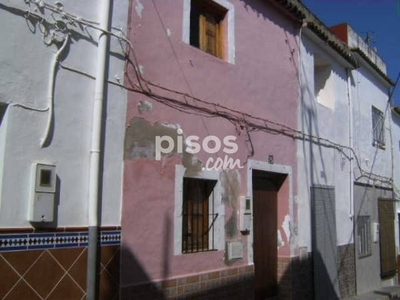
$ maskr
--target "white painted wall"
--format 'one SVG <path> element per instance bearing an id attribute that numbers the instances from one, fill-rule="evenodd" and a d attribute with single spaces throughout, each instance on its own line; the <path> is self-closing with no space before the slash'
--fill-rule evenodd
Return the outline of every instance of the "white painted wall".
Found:
<path id="1" fill-rule="evenodd" d="M 393 151 L 394 165 L 396 166 L 394 169 L 394 182 L 398 190 L 399 188 L 400 190 L 400 168 L 397 166 L 400 166 L 400 114 L 396 113 L 397 112 L 392 111 L 391 118 L 392 116 L 392 131 Z M 400 195 L 397 196 L 400 197 Z"/>
<path id="2" fill-rule="evenodd" d="M 391 177 L 391 156 L 390 149 L 391 145 L 390 134 L 390 128 L 389 123 L 391 118 L 390 114 L 390 106 L 388 102 L 388 86 L 385 87 L 373 72 L 373 71 L 362 63 L 360 68 L 351 72 L 354 85 L 352 90 L 354 135 L 354 148 L 360 160 L 361 167 L 365 170 L 381 176 Z M 373 146 L 372 117 L 371 113 L 371 106 L 374 106 L 384 113 L 385 117 L 385 140 L 386 146 L 384 150 Z M 374 182 L 364 178 L 358 181 L 366 183 L 374 184 Z M 355 169 L 355 180 L 359 175 L 359 171 Z"/>
<path id="3" fill-rule="evenodd" d="M 54 97 L 54 132 L 51 144 L 46 148 L 40 149 L 40 140 L 44 134 L 48 113 L 27 110 L 11 104 L 23 104 L 38 108 L 46 108 L 50 64 L 58 48 L 54 44 L 48 47 L 43 43 L 40 31 L 24 18 L 24 14 L 28 7 L 24 1 L 4 0 L 0 5 L 1 34 L 2 40 L 0 50 L 0 102 L 10 103 L 8 108 L 6 124 L 1 125 L 6 129 L 7 142 L 4 147 L 3 177 L 0 193 L 1 200 L 0 219 L 0 227 L 26 227 L 31 226 L 27 220 L 30 200 L 31 184 L 31 166 L 33 161 L 41 161 L 55 164 L 60 183 L 60 193 L 58 211 L 58 226 L 87 226 L 87 211 L 89 155 L 94 80 L 79 74 L 59 68 L 56 77 Z M 119 225 L 122 187 L 123 142 L 125 127 L 126 103 L 126 92 L 120 88 L 108 84 L 107 95 L 107 112 L 106 116 L 102 214 L 102 225 Z M 77 26 L 62 61 L 65 65 L 94 75 L 97 50 L 96 43 L 99 32 L 89 28 L 81 28 Z M 64 11 L 97 22 L 99 14 L 97 1 L 70 0 L 64 3 Z M 112 26 L 126 30 L 128 7 L 128 0 L 114 1 Z M 114 80 L 115 75 L 122 79 L 124 62 L 121 56 L 110 55 L 109 78 Z M 116 54 L 121 54 L 121 47 L 116 39 L 112 37 L 111 50 Z M 49 12 L 45 11 L 45 18 L 51 18 Z M 45 2 L 54 5 L 55 1 L 49 1 Z"/>
<path id="4" fill-rule="evenodd" d="M 301 56 L 300 71 L 302 96 L 299 111 L 299 129 L 306 133 L 322 138 L 326 138 L 335 143 L 343 145 L 349 145 L 349 122 L 346 69 L 334 58 L 304 35 L 301 41 Z M 353 239 L 352 234 L 353 225 L 349 216 L 350 186 L 350 163 L 343 153 L 337 150 L 305 141 L 298 141 L 297 145 L 298 169 L 298 243 L 299 247 L 306 247 L 311 250 L 311 202 L 310 188 L 313 184 L 335 186 L 337 241 L 338 245 L 351 243 Z M 323 57 L 330 64 L 332 72 L 328 79 L 329 95 L 334 98 L 328 101 L 329 105 L 319 102 L 314 95 L 314 60 L 315 56 Z M 344 150 L 347 155 L 349 151 Z"/>
<path id="5" fill-rule="evenodd" d="M 394 178 L 393 177 L 395 188 L 395 198 L 400 201 L 400 142 L 400 115 L 392 110 L 392 122 L 391 127 L 392 131 L 393 151 L 394 166 L 395 166 L 393 174 Z M 396 215 L 395 234 L 396 238 L 397 252 L 400 253 L 400 248 L 399 243 L 400 245 L 399 228 L 399 220 L 398 215 L 400 212 L 400 206 L 399 202 L 396 202 L 395 211 Z"/>
<path id="6" fill-rule="evenodd" d="M 342 65 L 321 46 L 310 40 L 307 36 L 303 35 L 301 43 L 301 59 L 300 70 L 302 97 L 299 112 L 299 129 L 307 133 L 324 138 L 341 145 L 349 146 L 350 123 L 349 116 L 349 99 L 347 85 L 346 67 Z M 315 184 L 330 185 L 335 187 L 336 199 L 336 217 L 338 245 L 353 243 L 352 229 L 353 230 L 351 203 L 351 183 L 355 181 L 371 184 L 380 184 L 366 178 L 358 178 L 361 173 L 353 159 L 353 177 L 350 179 L 350 162 L 340 151 L 315 144 L 311 145 L 306 141 L 298 141 L 298 217 L 299 247 L 311 247 L 310 192 L 310 185 Z M 382 176 L 391 177 L 391 168 L 390 109 L 387 102 L 389 86 L 385 85 L 377 73 L 359 58 L 362 67 L 350 72 L 351 79 L 350 90 L 353 131 L 352 129 L 353 148 L 363 170 Z M 326 86 L 329 91 L 329 101 L 319 101 L 314 94 L 314 65 L 316 56 L 328 60 L 333 69 Z M 371 109 L 372 105 L 385 113 L 385 133 L 386 149 L 379 149 L 373 146 L 373 138 Z M 400 134 L 395 139 L 394 145 L 398 145 Z M 350 154 L 349 150 L 344 150 L 345 154 Z"/>

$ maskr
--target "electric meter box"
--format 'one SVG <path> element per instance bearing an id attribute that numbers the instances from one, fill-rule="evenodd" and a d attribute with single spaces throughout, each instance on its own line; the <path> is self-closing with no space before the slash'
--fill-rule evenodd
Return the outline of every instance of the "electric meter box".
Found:
<path id="1" fill-rule="evenodd" d="M 29 219 L 30 222 L 39 223 L 48 223 L 54 221 L 54 212 L 56 196 L 56 167 L 53 165 L 41 163 L 34 163 L 32 173 L 32 195 Z"/>

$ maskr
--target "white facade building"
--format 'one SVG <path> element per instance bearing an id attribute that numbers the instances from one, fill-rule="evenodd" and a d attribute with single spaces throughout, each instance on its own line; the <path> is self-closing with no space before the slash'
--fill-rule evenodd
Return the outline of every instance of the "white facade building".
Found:
<path id="1" fill-rule="evenodd" d="M 383 208 L 393 207 L 392 183 L 394 164 L 392 160 L 391 117 L 389 98 L 389 91 L 393 84 L 386 74 L 386 66 L 373 49 L 366 45 L 358 35 L 345 23 L 331 28 L 334 35 L 321 23 L 318 30 L 304 27 L 301 38 L 300 66 L 301 98 L 299 112 L 299 128 L 306 136 L 298 142 L 298 207 L 299 214 L 298 237 L 300 249 L 312 251 L 314 264 L 314 278 L 327 278 L 320 289 L 316 289 L 315 294 L 324 297 L 336 296 L 344 297 L 362 293 L 388 285 L 394 284 L 396 263 L 394 250 L 381 247 L 388 244 L 394 247 L 394 220 L 388 221 L 388 216 L 382 214 Z M 384 233 L 379 237 L 379 224 L 385 228 Z M 382 258 L 381 251 L 389 252 L 386 259 Z"/>
<path id="2" fill-rule="evenodd" d="M 106 245 L 114 245 L 119 252 L 123 157 L 127 91 L 118 86 L 124 79 L 125 54 L 126 44 L 122 39 L 127 27 L 129 1 L 115 1 L 108 7 L 110 1 L 15 1 L 7 0 L 0 3 L 1 36 L 0 57 L 0 188 L 0 255 L 11 267 L 16 256 L 41 255 L 39 260 L 25 262 L 33 269 L 37 268 L 37 273 L 32 278 L 11 268 L 8 278 L 24 277 L 29 286 L 27 292 L 45 298 L 51 294 L 55 297 L 62 286 L 71 292 L 70 299 L 80 299 L 86 292 L 85 274 L 70 273 L 75 282 L 58 276 L 57 263 L 52 270 L 45 271 L 41 261 L 58 261 L 59 255 L 57 248 L 68 248 L 65 253 L 75 263 L 70 267 L 85 271 L 87 247 L 90 239 L 90 227 L 100 227 L 101 233 L 101 252 Z M 91 213 L 98 211 L 100 216 L 98 222 L 89 222 L 90 183 L 99 177 L 98 188 L 99 209 L 91 207 Z M 24 290 L 19 281 L 14 281 L 0 292 L 11 294 L 18 290 Z M 91 158 L 100 156 L 100 164 L 91 164 Z M 93 104 L 95 99 L 103 103 L 102 108 Z M 35 278 L 42 278 L 42 283 L 35 283 Z M 97 192 L 97 180 L 92 189 Z M 97 141 L 101 141 L 100 149 L 96 147 Z M 105 298 L 112 299 L 114 295 L 109 294 Z M 28 294 L 24 298 L 36 299 Z M 94 116 L 96 110 L 102 114 Z M 81 253 L 76 258 L 74 253 Z M 16 240 L 7 240 L 12 237 Z"/>
<path id="3" fill-rule="evenodd" d="M 0 71 L 0 99 L 2 106 L 1 138 L 3 141 L 0 154 L 3 158 L 1 169 L 1 198 L 0 227 L 29 227 L 29 201 L 32 188 L 32 164 L 37 161 L 56 165 L 59 198 L 57 226 L 87 226 L 87 201 L 89 174 L 90 143 L 95 79 L 63 68 L 59 63 L 94 76 L 96 72 L 97 42 L 100 31 L 76 22 L 72 24 L 60 14 L 52 12 L 44 7 L 43 15 L 34 3 L 26 4 L 22 1 L 4 1 L 0 10 L 3 35 L 0 57 L 2 67 Z M 119 225 L 122 181 L 122 153 L 126 107 L 126 91 L 113 85 L 107 85 L 107 105 L 105 119 L 105 141 L 103 191 L 103 208 L 102 225 Z M 99 8 L 94 1 L 68 1 L 63 8 L 63 12 L 72 14 L 80 18 L 98 22 Z M 108 76 L 114 80 L 114 75 L 122 79 L 124 70 L 124 60 L 122 51 L 117 39 L 112 39 L 110 61 Z M 127 19 L 127 1 L 119 1 L 113 10 L 113 27 L 126 29 Z M 60 27 L 66 26 L 66 31 L 56 29 L 58 21 Z M 49 133 L 47 123 L 52 116 Z M 41 145 L 43 138 L 47 138 L 45 145 Z M 51 42 L 53 31 L 55 36 Z M 49 106 L 54 110 L 51 114 Z"/>

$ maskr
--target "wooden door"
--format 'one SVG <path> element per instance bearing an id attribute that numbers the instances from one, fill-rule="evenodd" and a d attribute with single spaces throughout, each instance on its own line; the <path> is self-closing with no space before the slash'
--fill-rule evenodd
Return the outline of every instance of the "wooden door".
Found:
<path id="1" fill-rule="evenodd" d="M 277 296 L 277 192 L 273 190 L 253 190 L 253 245 L 254 257 L 255 279 L 255 299 L 262 299 L 271 298 Z"/>
<path id="2" fill-rule="evenodd" d="M 378 201 L 378 207 L 380 227 L 380 253 L 381 275 L 382 278 L 391 277 L 395 275 L 397 271 L 396 244 L 395 246 L 395 220 L 394 203 L 392 199 L 384 199 L 380 198 Z"/>

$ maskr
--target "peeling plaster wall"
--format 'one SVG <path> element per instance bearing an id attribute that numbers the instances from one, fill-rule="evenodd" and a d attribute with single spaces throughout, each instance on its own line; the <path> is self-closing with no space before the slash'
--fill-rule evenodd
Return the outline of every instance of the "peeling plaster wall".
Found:
<path id="1" fill-rule="evenodd" d="M 288 175 L 279 190 L 278 195 L 278 216 L 277 221 L 279 234 L 281 238 L 281 244 L 278 250 L 278 255 L 283 256 L 290 257 L 292 254 L 293 250 L 297 248 L 296 242 L 297 240 L 296 236 L 291 237 L 292 231 L 296 228 L 296 224 L 295 220 L 290 221 L 290 210 L 287 208 L 290 207 L 290 190 L 289 186 L 290 182 L 289 176 Z M 278 244 L 279 246 L 279 239 Z"/>
<path id="2" fill-rule="evenodd" d="M 58 48 L 54 45 L 47 46 L 43 43 L 41 33 L 37 26 L 33 27 L 31 22 L 27 22 L 23 16 L 27 7 L 23 1 L 4 0 L 0 5 L 1 32 L 2 40 L 0 50 L 0 79 L 0 102 L 9 103 L 7 115 L 6 133 L 7 143 L 4 150 L 4 173 L 0 193 L 1 204 L 0 217 L 0 227 L 29 227 L 28 212 L 30 204 L 31 180 L 31 167 L 33 161 L 43 161 L 55 164 L 59 183 L 59 200 L 57 222 L 58 226 L 87 226 L 87 208 L 88 194 L 90 142 L 94 80 L 78 74 L 59 68 L 56 77 L 54 97 L 54 129 L 51 144 L 44 149 L 40 149 L 40 139 L 43 137 L 48 116 L 48 112 L 35 112 L 16 107 L 10 104 L 23 104 L 42 109 L 48 105 L 47 93 L 49 81 L 50 65 Z M 126 92 L 114 86 L 107 86 L 107 112 L 103 117 L 105 124 L 105 134 L 104 172 L 102 190 L 102 225 L 119 225 L 122 182 L 124 121 L 126 114 Z M 78 34 L 72 34 L 70 43 L 61 59 L 65 65 L 95 75 L 96 65 L 98 31 L 76 27 Z M 72 0 L 63 2 L 65 11 L 89 20 L 99 21 L 99 9 L 96 1 L 86 1 Z M 121 49 L 117 40 L 113 39 L 110 46 L 112 52 L 109 63 L 109 77 L 113 79 L 116 75 L 122 78 L 124 62 L 120 57 Z M 112 26 L 126 30 L 128 0 L 117 0 L 113 6 Z M 47 1 L 53 5 L 57 1 Z"/>
<path id="3" fill-rule="evenodd" d="M 174 151 L 159 161 L 154 160 L 154 144 L 151 140 L 158 134 L 170 134 L 175 142 L 176 134 L 168 131 L 162 124 L 182 129 L 184 136 L 197 135 L 200 142 L 209 135 L 214 135 L 221 140 L 229 134 L 237 137 L 238 152 L 228 156 L 245 164 L 254 147 L 254 160 L 268 162 L 268 155 L 273 155 L 275 163 L 290 166 L 296 179 L 296 143 L 292 138 L 261 132 L 251 132 L 250 139 L 245 130 L 220 117 L 209 118 L 176 110 L 143 95 L 130 93 L 127 118 L 125 144 L 124 186 L 122 223 L 123 237 L 123 246 L 132 251 L 145 270 L 146 276 L 138 277 L 131 273 L 128 265 L 123 264 L 122 277 L 124 286 L 148 279 L 154 280 L 222 268 L 228 265 L 248 265 L 247 236 L 243 236 L 239 230 L 240 197 L 249 195 L 247 188 L 247 168 L 221 173 L 222 198 L 225 203 L 225 240 L 242 240 L 244 249 L 244 259 L 230 262 L 225 260 L 225 250 L 194 254 L 174 255 L 170 233 L 174 226 L 183 226 L 173 222 L 174 198 L 175 164 L 182 164 L 192 172 L 202 168 L 209 158 L 223 157 L 225 153 L 206 154 L 204 150 L 191 157 Z M 143 7 L 139 15 L 134 1 L 130 36 L 145 78 L 171 89 L 194 95 L 199 98 L 281 123 L 294 128 L 298 127 L 296 110 L 299 94 L 297 75 L 297 62 L 298 50 L 295 37 L 298 33 L 298 25 L 288 20 L 268 4 L 250 0 L 243 1 L 235 0 L 230 1 L 234 8 L 235 44 L 235 64 L 228 63 L 182 42 L 183 1 L 169 2 L 157 0 L 152 3 L 142 1 Z M 290 256 L 290 246 L 284 229 L 280 226 L 290 213 L 288 193 L 279 213 L 279 227 L 286 245 L 280 254 Z M 129 68 L 129 77 L 134 78 L 134 70 Z M 193 100 L 182 98 L 178 100 L 193 103 Z M 129 257 L 123 257 L 121 262 L 129 262 Z"/>
<path id="4" fill-rule="evenodd" d="M 238 218 L 239 209 L 240 193 L 241 192 L 240 185 L 240 173 L 236 170 L 226 170 L 221 173 L 221 180 L 223 191 L 222 196 L 222 200 L 226 207 L 226 220 L 225 228 L 226 236 L 227 240 L 234 240 L 240 238 Z"/>

